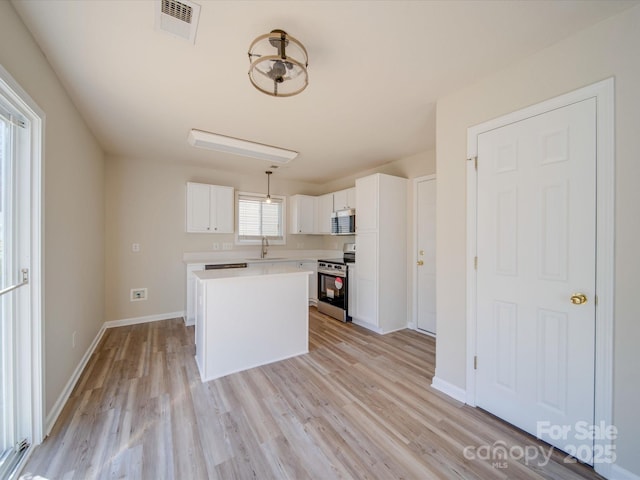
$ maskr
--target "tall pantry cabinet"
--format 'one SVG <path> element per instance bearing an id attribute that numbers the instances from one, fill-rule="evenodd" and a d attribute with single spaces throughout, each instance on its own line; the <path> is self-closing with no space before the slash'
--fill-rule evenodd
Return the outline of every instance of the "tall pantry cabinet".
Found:
<path id="1" fill-rule="evenodd" d="M 358 207 L 356 217 L 356 293 L 354 322 L 381 333 L 386 333 L 407 327 L 407 207 L 407 179 L 383 174 L 375 174 L 356 180 L 356 203 Z"/>

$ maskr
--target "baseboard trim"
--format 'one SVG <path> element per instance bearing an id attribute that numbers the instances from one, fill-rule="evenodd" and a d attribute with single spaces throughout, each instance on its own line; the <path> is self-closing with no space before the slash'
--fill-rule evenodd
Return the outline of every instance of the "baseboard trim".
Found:
<path id="1" fill-rule="evenodd" d="M 618 480 L 640 480 L 640 476 L 629 471 L 621 467 L 616 464 L 612 464 L 610 471 L 610 475 L 607 478 Z"/>
<path id="2" fill-rule="evenodd" d="M 372 331 L 379 334 L 383 334 L 383 330 L 374 325 L 370 323 L 354 318 L 352 318 L 352 323 Z"/>
<path id="3" fill-rule="evenodd" d="M 106 327 L 103 325 L 85 353 L 57 400 L 48 414 L 45 421 L 45 436 L 49 435 L 63 408 L 70 396 L 74 388 L 89 360 L 95 350 L 103 335 Z"/>
<path id="4" fill-rule="evenodd" d="M 435 389 L 447 395 L 460 402 L 465 403 L 466 399 L 466 391 L 461 388 L 434 376 L 432 380 L 431 386 Z"/>
<path id="5" fill-rule="evenodd" d="M 104 328 L 111 328 L 138 324 L 170 319 L 179 318 L 185 318 L 185 312 L 181 311 L 177 311 L 179 312 L 174 312 L 144 316 L 125 319 L 116 320 L 108 321 L 104 323 Z"/>

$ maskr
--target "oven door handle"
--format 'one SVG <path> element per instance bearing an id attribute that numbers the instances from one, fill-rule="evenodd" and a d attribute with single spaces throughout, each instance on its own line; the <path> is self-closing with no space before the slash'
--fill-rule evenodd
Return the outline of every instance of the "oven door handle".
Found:
<path id="1" fill-rule="evenodd" d="M 341 273 L 333 272 L 318 271 L 319 276 L 320 275 L 323 275 L 340 278 L 346 278 L 346 275 Z"/>

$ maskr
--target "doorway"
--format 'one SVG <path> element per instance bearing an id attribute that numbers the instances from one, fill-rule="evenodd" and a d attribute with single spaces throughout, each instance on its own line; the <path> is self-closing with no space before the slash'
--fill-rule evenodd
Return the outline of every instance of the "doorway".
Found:
<path id="1" fill-rule="evenodd" d="M 430 175 L 414 179 L 414 222 L 415 244 L 414 283 L 415 292 L 414 297 L 415 324 L 418 331 L 434 336 L 436 335 L 436 268 L 435 263 L 436 247 L 435 243 L 436 207 L 436 175 Z"/>
<path id="2" fill-rule="evenodd" d="M 480 285 L 482 263 L 495 273 L 502 268 L 504 274 L 519 275 L 520 267 L 511 260 L 519 258 L 519 237 L 531 234 L 537 243 L 531 251 L 525 251 L 534 261 L 533 277 L 547 276 L 551 280 L 551 267 L 555 268 L 555 282 L 571 290 L 568 296 L 556 294 L 556 300 L 577 308 L 589 305 L 589 295 L 595 318 L 584 330 L 592 330 L 594 345 L 592 358 L 593 372 L 589 374 L 593 401 L 591 427 L 595 425 L 612 425 L 613 349 L 614 131 L 614 79 L 609 79 L 471 128 L 468 132 L 467 195 L 467 381 L 466 402 L 473 406 L 482 406 L 484 382 L 482 366 L 493 361 L 493 372 L 487 374 L 506 383 L 527 384 L 534 389 L 533 400 L 562 407 L 563 392 L 552 392 L 550 384 L 560 385 L 562 372 L 554 372 L 547 368 L 547 375 L 521 379 L 520 372 L 511 370 L 509 361 L 517 361 L 520 347 L 502 348 L 503 358 L 498 359 L 495 351 L 488 353 L 487 344 L 491 335 L 505 346 L 518 335 L 518 325 L 507 320 L 525 315 L 526 307 L 515 301 L 493 302 L 491 309 L 486 309 L 492 293 Z M 544 190 L 545 194 L 525 195 L 520 187 L 508 188 L 494 187 L 494 191 L 503 195 L 501 204 L 494 198 L 492 221 L 486 218 L 488 210 L 481 207 L 485 184 L 481 184 L 479 148 L 483 135 L 516 125 L 579 104 L 583 107 L 590 104 L 595 116 L 592 121 L 595 160 L 593 185 L 595 204 L 587 216 L 572 206 L 570 212 L 562 211 L 560 205 L 568 205 L 567 193 L 561 193 L 568 183 L 557 182 L 555 187 Z M 566 243 L 572 235 L 563 236 L 563 225 L 559 217 L 566 213 L 578 214 L 581 218 L 591 217 L 595 224 L 595 236 L 587 239 L 594 246 L 596 275 L 592 284 L 571 285 L 571 280 L 564 280 L 564 263 L 561 256 L 549 257 L 545 267 L 541 253 L 555 245 L 557 254 L 563 245 L 569 249 L 569 257 L 581 256 L 580 251 L 572 252 Z M 563 320 L 562 308 L 540 306 L 542 295 L 538 290 L 527 290 L 524 284 L 525 297 L 533 299 L 535 324 L 531 331 L 533 338 L 525 347 L 529 353 L 527 361 L 538 367 L 551 357 L 552 350 L 556 352 L 555 362 L 559 365 L 568 360 L 558 356 L 564 349 L 556 343 L 571 320 Z M 562 433 L 557 439 L 561 449 L 594 465 L 596 471 L 606 476 L 611 469 L 611 455 L 615 447 L 612 439 L 605 436 L 596 438 L 591 448 L 571 449 L 570 438 L 583 424 L 554 424 L 558 419 L 539 412 L 533 416 L 536 424 L 533 435 L 544 439 L 550 428 Z M 570 142 L 564 142 L 574 134 L 562 129 L 545 128 L 548 122 L 543 122 L 535 148 L 543 147 L 556 153 L 547 156 L 546 165 L 561 164 Z M 496 171 L 512 169 L 507 149 L 526 150 L 515 140 L 508 148 L 496 149 L 488 166 Z M 514 206 L 529 202 L 534 208 L 533 217 L 520 222 L 534 227 L 528 234 L 509 227 L 508 219 L 528 214 Z M 540 212 L 546 212 L 548 219 L 555 216 L 556 233 L 544 236 Z M 479 237 L 492 228 L 497 232 L 492 247 Z M 492 248 L 495 254 L 497 243 L 507 247 L 500 250 L 500 257 L 487 255 Z M 517 419 L 505 418 L 526 430 L 531 431 Z M 503 321 L 499 336 L 495 321 Z M 502 227 L 496 228 L 498 217 L 502 217 Z M 566 358 L 573 357 L 573 350 L 570 346 Z M 554 207 L 551 199 L 554 195 L 558 202 Z M 592 288 L 588 295 L 580 290 Z M 486 317 L 495 323 L 487 324 Z M 498 290 L 503 293 L 508 287 Z"/>
<path id="3" fill-rule="evenodd" d="M 41 441 L 43 420 L 41 318 L 41 179 L 40 175 L 43 114 L 5 70 L 0 67 L 0 479 L 9 478 L 24 459 L 30 446 Z"/>

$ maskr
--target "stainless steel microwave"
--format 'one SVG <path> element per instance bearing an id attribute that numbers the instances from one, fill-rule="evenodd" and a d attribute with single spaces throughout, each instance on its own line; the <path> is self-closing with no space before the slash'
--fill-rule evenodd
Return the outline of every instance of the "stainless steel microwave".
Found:
<path id="1" fill-rule="evenodd" d="M 331 235 L 351 235 L 355 234 L 355 209 L 346 209 L 344 210 L 340 210 L 332 213 L 331 218 Z"/>

